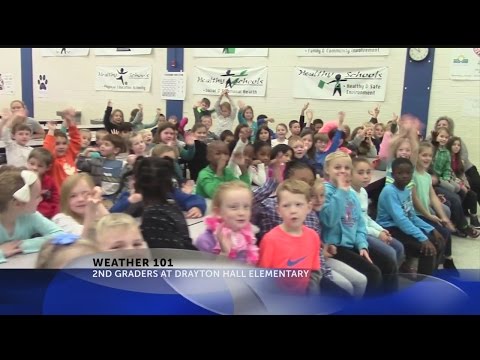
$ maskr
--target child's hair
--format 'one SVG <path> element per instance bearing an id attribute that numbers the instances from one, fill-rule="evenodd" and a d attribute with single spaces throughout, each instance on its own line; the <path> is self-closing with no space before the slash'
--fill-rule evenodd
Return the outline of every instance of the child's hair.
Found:
<path id="1" fill-rule="evenodd" d="M 283 177 L 284 175 L 284 179 L 288 179 L 292 176 L 293 176 L 294 172 L 298 170 L 307 169 L 311 170 L 314 178 L 315 176 L 315 169 L 309 164 L 305 162 L 298 160 L 293 160 L 289 162 L 287 162 L 285 167 Z"/>
<path id="2" fill-rule="evenodd" d="M 402 136 L 398 135 L 397 135 L 392 138 L 392 139 L 389 150 L 390 150 L 390 157 L 395 160 L 397 151 L 401 145 L 405 142 L 409 142 L 411 149 L 411 154 L 410 159 L 412 163 L 416 163 L 417 158 L 418 154 L 418 141 L 412 141 L 412 139 L 407 135 Z"/>
<path id="3" fill-rule="evenodd" d="M 148 134 L 151 134 L 151 131 L 147 129 L 142 129 L 140 130 L 136 133 L 143 137 Z"/>
<path id="4" fill-rule="evenodd" d="M 32 150 L 29 155 L 28 160 L 32 158 L 34 158 L 45 165 L 47 168 L 53 164 L 53 157 L 51 153 L 46 149 L 41 147 L 37 147 Z"/>
<path id="5" fill-rule="evenodd" d="M 260 126 L 259 126 L 257 130 L 257 132 L 255 136 L 255 142 L 260 141 L 260 133 L 262 130 L 267 132 L 268 134 L 268 138 L 267 142 L 270 143 L 271 143 L 271 136 L 270 131 L 268 127 L 268 125 L 264 124 Z"/>
<path id="6" fill-rule="evenodd" d="M 93 189 L 95 185 L 93 180 L 91 176 L 87 173 L 81 173 L 79 174 L 75 174 L 68 177 L 66 179 L 61 186 L 60 193 L 60 211 L 65 214 L 70 216 L 80 223 L 83 223 L 83 219 L 77 214 L 71 211 L 69 203 L 70 198 L 73 188 L 83 181 L 88 185 L 90 189 Z"/>
<path id="7" fill-rule="evenodd" d="M 403 158 L 396 158 L 392 163 L 392 174 L 394 170 L 400 166 L 406 164 L 410 166 L 413 170 L 413 166 L 414 167 L 412 163 L 409 159 Z"/>
<path id="8" fill-rule="evenodd" d="M 133 127 L 132 123 L 128 122 L 123 122 L 118 125 L 117 125 L 119 133 L 126 132 L 131 132 L 133 131 Z"/>
<path id="9" fill-rule="evenodd" d="M 282 182 L 278 187 L 276 191 L 277 197 L 279 203 L 281 200 L 281 196 L 283 192 L 289 192 L 293 194 L 297 194 L 304 195 L 307 201 L 310 202 L 311 198 L 311 188 L 306 182 L 299 180 L 289 179 Z"/>
<path id="10" fill-rule="evenodd" d="M 432 133 L 432 139 L 431 141 L 435 148 L 436 149 L 439 147 L 438 136 L 441 132 L 445 132 L 450 138 L 451 135 L 450 130 L 447 128 L 442 127 L 437 130 L 434 130 L 430 133 Z"/>
<path id="11" fill-rule="evenodd" d="M 172 180 L 175 176 L 174 165 L 173 160 L 168 158 L 152 157 L 145 157 L 136 160 L 134 167 L 135 191 L 143 195 L 144 204 L 161 202 L 162 203 L 166 203 L 168 198 L 167 194 L 173 191 L 174 186 Z"/>
<path id="12" fill-rule="evenodd" d="M 225 197 L 225 193 L 226 193 L 231 190 L 235 190 L 244 189 L 250 191 L 249 187 L 243 182 L 239 180 L 235 180 L 233 181 L 225 182 L 223 183 L 218 187 L 212 200 L 212 208 L 219 208 L 221 205 L 221 200 Z"/>
<path id="13" fill-rule="evenodd" d="M 139 225 L 135 219 L 130 215 L 122 213 L 113 213 L 106 215 L 101 218 L 96 225 L 95 230 L 98 244 L 98 239 L 102 234 L 111 230 L 119 227 L 127 229 L 130 228 L 138 228 Z"/>
<path id="14" fill-rule="evenodd" d="M 136 108 L 135 108 L 131 111 L 130 116 L 129 122 L 132 122 L 135 118 L 140 109 Z"/>
<path id="15" fill-rule="evenodd" d="M 312 193 L 316 194 L 319 190 L 324 190 L 325 188 L 324 180 L 319 178 L 317 178 L 314 183 L 312 187 Z"/>
<path id="16" fill-rule="evenodd" d="M 0 168 L 0 214 L 6 211 L 8 207 L 8 204 L 12 198 L 14 193 L 25 185 L 25 182 L 21 176 L 21 172 L 25 168 L 20 168 L 13 166 L 9 165 L 5 165 Z"/>
<path id="17" fill-rule="evenodd" d="M 279 144 L 272 148 L 270 159 L 272 160 L 276 158 L 279 153 L 281 153 L 285 154 L 289 152 L 291 152 L 293 158 L 293 149 L 289 146 L 285 144 Z"/>
<path id="18" fill-rule="evenodd" d="M 456 161 L 457 167 L 455 170 L 455 172 L 457 176 L 463 174 L 465 170 L 462 158 L 463 151 L 462 142 L 461 138 L 456 136 L 452 136 L 447 143 L 446 147 L 449 151 L 451 155 L 451 159 Z M 460 150 L 457 154 L 453 153 L 452 148 L 453 144 L 457 141 L 458 141 L 460 145 Z"/>
<path id="19" fill-rule="evenodd" d="M 286 134 L 288 133 L 288 129 L 287 125 L 283 123 L 279 123 L 277 126 L 277 128 L 280 126 L 285 128 L 286 132 Z"/>
<path id="20" fill-rule="evenodd" d="M 360 156 L 352 159 L 352 164 L 353 168 L 355 168 L 357 164 L 364 163 L 368 164 L 370 167 L 371 165 L 367 158 Z"/>
<path id="21" fill-rule="evenodd" d="M 234 135 L 234 140 L 237 141 L 239 140 L 240 131 L 244 128 L 248 128 L 250 127 L 246 124 L 240 124 L 235 128 Z"/>
<path id="22" fill-rule="evenodd" d="M 314 145 L 319 141 L 323 142 L 328 143 L 329 139 L 329 136 L 325 133 L 316 133 L 313 137 L 313 143 Z"/>
<path id="23" fill-rule="evenodd" d="M 90 130 L 88 129 L 80 129 L 80 131 L 78 131 L 82 134 L 86 134 L 91 140 L 92 135 Z"/>
<path id="24" fill-rule="evenodd" d="M 57 129 L 55 130 L 54 131 L 54 137 L 57 138 L 59 138 L 57 137 L 63 138 L 67 140 L 67 144 L 69 141 L 67 134 L 62 131 L 58 129 Z"/>
<path id="25" fill-rule="evenodd" d="M 122 120 L 124 120 L 124 114 L 122 110 L 118 109 L 114 109 L 111 113 L 110 118 L 113 118 L 114 116 L 117 112 L 121 114 Z"/>
<path id="26" fill-rule="evenodd" d="M 226 109 L 227 110 L 231 113 L 231 104 L 228 102 L 222 102 L 224 103 L 220 104 L 220 108 L 222 109 Z"/>
<path id="27" fill-rule="evenodd" d="M 164 154 L 168 152 L 174 152 L 176 158 L 180 157 L 179 156 L 178 148 L 173 146 L 171 146 L 164 144 L 158 144 L 152 149 L 151 154 L 152 157 L 163 157 L 163 153 Z"/>
<path id="28" fill-rule="evenodd" d="M 427 148 L 432 150 L 432 154 L 434 151 L 434 145 L 427 141 L 422 141 L 421 143 L 420 141 L 418 152 L 419 154 L 423 152 L 421 151 Z"/>
<path id="29" fill-rule="evenodd" d="M 26 109 L 26 104 L 21 100 L 13 100 L 12 102 L 11 100 L 10 107 L 12 107 L 14 103 L 19 103 L 23 106 L 22 107 Z"/>
<path id="30" fill-rule="evenodd" d="M 108 133 L 110 134 L 105 135 L 103 139 L 103 141 L 107 141 L 111 142 L 114 147 L 115 148 L 119 148 L 120 150 L 119 152 L 121 153 L 126 152 L 126 145 L 124 140 L 120 135 L 112 134 Z"/>
<path id="31" fill-rule="evenodd" d="M 386 131 L 386 127 L 385 124 L 381 123 L 377 123 L 376 125 L 375 123 L 374 129 L 378 128 L 376 127 L 380 127 L 384 130 L 382 131 Z"/>
<path id="32" fill-rule="evenodd" d="M 220 135 L 220 140 L 223 141 L 228 137 L 231 136 L 229 137 L 234 137 L 234 135 L 232 131 L 228 130 L 224 130 Z"/>
<path id="33" fill-rule="evenodd" d="M 299 121 L 297 120 L 291 120 L 288 124 L 289 128 L 291 129 L 294 124 L 299 123 Z"/>
<path id="34" fill-rule="evenodd" d="M 271 146 L 268 142 L 258 141 L 253 144 L 254 152 L 255 156 L 259 151 L 264 148 L 269 148 L 271 151 Z"/>
<path id="35" fill-rule="evenodd" d="M 27 124 L 23 123 L 16 123 L 12 128 L 11 132 L 13 136 L 14 135 L 18 132 L 21 131 L 26 131 L 30 132 L 31 135 L 32 131 L 32 130 Z"/>
<path id="36" fill-rule="evenodd" d="M 171 123 L 167 121 L 166 122 L 162 122 L 157 128 L 157 131 L 154 138 L 154 143 L 161 143 L 161 133 L 167 129 L 171 129 L 174 131 L 176 130 L 176 126 Z"/>
<path id="37" fill-rule="evenodd" d="M 196 132 L 197 130 L 201 128 L 205 128 L 206 131 L 206 126 L 200 122 L 199 122 L 197 123 L 192 127 L 191 132 L 192 133 Z"/>
<path id="38" fill-rule="evenodd" d="M 314 126 L 318 124 L 322 124 L 322 127 L 324 123 L 322 119 L 318 118 L 316 119 L 314 119 L 312 123 L 313 125 Z"/>
<path id="39" fill-rule="evenodd" d="M 202 98 L 201 102 L 206 103 L 204 104 L 208 106 L 206 107 L 210 107 L 210 103 L 211 104 L 209 99 L 207 98 Z"/>
<path id="40" fill-rule="evenodd" d="M 374 124 L 370 122 L 366 122 L 363 124 L 363 128 L 365 128 L 363 129 L 370 128 L 374 129 Z"/>
<path id="41" fill-rule="evenodd" d="M 351 160 L 349 161 L 351 162 L 352 161 L 350 156 L 346 153 L 338 150 L 334 152 L 329 154 L 325 159 L 325 164 L 324 169 L 328 169 L 332 161 L 343 158 Z"/>
<path id="42" fill-rule="evenodd" d="M 128 152 L 132 152 L 133 140 L 134 139 L 138 137 L 140 137 L 142 140 L 143 142 L 143 137 L 138 133 L 136 132 L 132 132 L 134 133 L 131 133 L 127 140 L 126 145 L 126 151 Z"/>
<path id="43" fill-rule="evenodd" d="M 96 135 L 96 139 L 100 139 L 100 137 L 103 141 L 103 137 L 108 134 L 109 134 L 107 130 L 103 129 L 99 129 L 101 130 L 96 130 L 95 135 Z"/>
<path id="44" fill-rule="evenodd" d="M 292 135 L 288 140 L 288 146 L 292 148 L 293 149 L 294 144 L 297 142 L 301 142 L 303 145 L 303 141 L 301 137 L 296 135 Z"/>
<path id="45" fill-rule="evenodd" d="M 59 237 L 57 237 L 43 244 L 38 255 L 36 266 L 37 269 L 60 269 L 75 259 L 80 257 L 94 254 L 100 252 L 100 250 L 94 242 L 86 239 L 80 239 L 76 240 L 72 239 L 73 243 L 56 243 Z M 73 237 L 76 235 L 62 234 L 61 237 Z"/>

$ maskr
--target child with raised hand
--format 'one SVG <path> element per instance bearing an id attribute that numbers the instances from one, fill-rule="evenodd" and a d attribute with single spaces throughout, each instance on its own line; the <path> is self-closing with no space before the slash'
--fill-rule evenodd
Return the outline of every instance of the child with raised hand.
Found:
<path id="1" fill-rule="evenodd" d="M 240 181 L 232 181 L 220 185 L 212 201 L 212 207 L 213 215 L 205 218 L 206 231 L 197 238 L 195 245 L 199 250 L 210 253 L 224 255 L 230 258 L 255 265 L 258 260 L 258 249 L 254 232 L 254 228 L 250 222 L 252 201 L 252 193 L 246 184 Z"/>
<path id="2" fill-rule="evenodd" d="M 116 214 L 110 214 L 103 217 L 99 220 L 95 227 L 96 243 L 100 250 L 101 251 L 128 250 L 147 249 L 147 244 L 144 240 L 137 221 L 132 216 L 125 214 L 118 213 Z"/>
<path id="3" fill-rule="evenodd" d="M 288 135 L 288 129 L 286 125 L 282 123 L 281 123 L 277 125 L 276 130 L 276 138 L 271 141 L 271 146 L 274 147 L 279 144 L 288 144 L 287 133 Z"/>
<path id="4" fill-rule="evenodd" d="M 311 126 L 311 122 L 313 118 L 313 112 L 309 109 L 308 111 L 309 103 L 308 101 L 303 107 L 301 111 L 301 113 L 299 119 L 300 130 L 302 130 L 305 128 L 310 128 Z M 305 125 L 305 112 L 307 110 L 307 122 Z"/>
<path id="5" fill-rule="evenodd" d="M 217 110 L 213 109 L 209 109 L 210 105 L 210 100 L 207 98 L 202 98 L 202 100 L 197 102 L 193 107 L 193 110 L 195 119 L 195 123 L 201 122 L 201 120 L 202 116 L 206 115 L 210 115 Z"/>
<path id="6" fill-rule="evenodd" d="M 306 182 L 295 180 L 285 180 L 277 189 L 277 194 L 278 202 L 277 211 L 282 219 L 282 223 L 272 229 L 264 235 L 260 244 L 260 255 L 258 265 L 260 267 L 286 269 L 284 268 L 310 270 L 310 272 L 320 270 L 320 250 L 321 242 L 319 236 L 316 231 L 304 225 L 307 216 L 312 210 L 310 186 Z M 283 279 L 282 283 L 290 290 L 301 293 L 307 292 L 310 276 L 293 279 Z"/>
<path id="7" fill-rule="evenodd" d="M 107 108 L 106 108 L 104 116 L 103 121 L 105 128 L 111 134 L 113 129 L 119 131 L 119 125 L 124 122 L 124 116 L 123 112 L 119 109 L 116 109 L 112 111 L 112 107 L 113 103 L 110 99 L 107 104 Z"/>
<path id="8" fill-rule="evenodd" d="M 13 116 L 18 115 L 22 116 L 26 118 L 24 123 L 28 125 L 31 129 L 32 139 L 42 139 L 45 137 L 45 133 L 40 123 L 34 119 L 28 116 L 28 110 L 24 102 L 20 100 L 13 100 L 10 104 L 10 111 Z"/>
<path id="9" fill-rule="evenodd" d="M 134 133 L 135 132 L 139 132 L 142 130 L 151 128 L 158 125 L 160 116 L 161 115 L 161 109 L 157 107 L 157 110 L 155 118 L 153 122 L 152 123 L 144 124 L 143 121 L 143 106 L 142 104 L 138 104 L 138 108 L 136 108 L 131 111 L 131 115 L 129 121 L 132 124 Z"/>
<path id="10" fill-rule="evenodd" d="M 235 157 L 234 162 L 240 167 L 242 175 L 240 177 L 236 177 L 231 169 L 227 167 L 229 159 L 229 151 L 227 146 L 224 142 L 218 141 L 214 141 L 207 147 L 207 159 L 209 162 L 209 166 L 200 171 L 196 188 L 196 193 L 201 196 L 207 198 L 212 198 L 219 185 L 223 183 L 239 179 L 248 185 L 250 185 L 250 179 L 247 168 L 244 163 L 243 153 L 234 154 Z"/>
<path id="11" fill-rule="evenodd" d="M 403 243 L 407 257 L 419 258 L 418 269 L 418 273 L 429 275 L 433 273 L 442 259 L 445 243 L 445 241 L 441 235 L 436 229 L 419 218 L 415 213 L 412 201 L 411 191 L 407 186 L 412 180 L 413 172 L 414 168 L 410 160 L 403 158 L 396 158 L 392 164 L 392 172 L 394 180 L 394 184 L 384 187 L 379 197 L 377 217 L 376 221 L 381 226 L 389 231 L 391 235 Z M 411 272 L 410 268 L 402 271 Z"/>
<path id="12" fill-rule="evenodd" d="M 39 180 L 37 174 L 29 170 L 22 170 L 18 168 L 6 165 L 0 168 L 0 262 L 6 262 L 6 258 L 22 253 L 31 253 L 38 252 L 45 241 L 53 235 L 62 233 L 62 230 L 55 224 L 36 211 L 38 205 L 42 199 L 41 194 L 41 185 Z M 42 236 L 31 238 L 38 235 Z"/>
<path id="13" fill-rule="evenodd" d="M 0 119 L 0 137 L 3 141 L 5 145 L 5 151 L 7 159 L 7 164 L 20 167 L 26 165 L 28 157 L 33 148 L 27 145 L 31 138 L 32 132 L 31 128 L 26 123 L 26 116 L 16 115 L 10 115 L 8 111 L 4 111 Z"/>
<path id="14" fill-rule="evenodd" d="M 233 126 L 233 123 L 237 115 L 237 108 L 235 104 L 229 95 L 228 89 L 224 89 L 221 94 L 214 106 L 215 110 L 217 114 L 217 124 L 216 133 L 220 133 L 225 130 L 231 130 Z M 229 101 L 229 102 L 220 103 L 224 95 Z"/>
<path id="15" fill-rule="evenodd" d="M 239 110 L 238 113 L 238 120 L 240 125 L 247 125 L 250 130 L 250 138 L 251 142 L 255 142 L 254 141 L 258 127 L 258 123 L 254 119 L 254 112 L 252 107 L 248 105 L 248 107 L 243 101 L 239 100 L 238 103 Z"/>
<path id="16" fill-rule="evenodd" d="M 47 125 L 49 129 L 44 141 L 43 147 L 47 149 L 52 155 L 54 159 L 53 165 L 49 173 L 54 179 L 57 186 L 60 187 L 68 176 L 72 175 L 77 172 L 76 164 L 76 160 L 81 148 L 81 140 L 79 132 L 74 119 L 75 111 L 72 107 L 64 111 L 64 117 L 67 123 L 70 140 L 68 139 L 66 134 L 59 130 L 56 130 L 56 124 L 50 121 Z"/>
<path id="17" fill-rule="evenodd" d="M 58 213 L 60 199 L 58 186 L 56 184 L 53 178 L 49 175 L 47 173 L 53 165 L 53 158 L 50 152 L 43 148 L 34 148 L 29 156 L 27 164 L 27 169 L 36 173 L 41 181 L 41 188 L 42 200 L 38 206 L 37 211 L 47 218 L 51 218 Z"/>
<path id="18" fill-rule="evenodd" d="M 405 254 L 403 244 L 391 236 L 388 230 L 384 229 L 371 218 L 368 214 L 368 195 L 365 187 L 369 185 L 371 180 L 371 165 L 367 159 L 361 157 L 353 158 L 353 164 L 352 187 L 355 192 L 360 203 L 364 220 L 366 225 L 367 233 L 367 239 L 370 249 L 375 248 L 376 251 L 380 252 L 391 259 L 391 261 L 395 262 L 398 268 L 400 267 L 405 259 Z"/>
<path id="19" fill-rule="evenodd" d="M 193 136 L 195 140 L 195 154 L 192 160 L 187 162 L 190 173 L 190 180 L 196 181 L 201 170 L 207 166 L 208 166 L 207 153 L 207 129 L 205 125 L 201 122 L 194 125 L 190 132 Z"/>
<path id="20" fill-rule="evenodd" d="M 82 239 L 78 235 L 70 234 L 61 234 L 56 236 L 48 242 L 45 242 L 40 250 L 35 267 L 38 269 L 61 269 L 67 267 L 69 263 L 81 257 L 95 254 L 101 252 L 100 248 L 92 240 Z"/>
<path id="21" fill-rule="evenodd" d="M 325 175 L 328 180 L 325 184 L 325 203 L 319 214 L 320 221 L 322 226 L 322 238 L 325 243 L 335 245 L 336 251 L 334 258 L 349 265 L 367 277 L 367 284 L 366 293 L 370 295 L 378 290 L 382 281 L 382 272 L 386 275 L 387 284 L 391 290 L 396 286 L 396 264 L 380 254 L 369 248 L 367 238 L 367 231 L 360 204 L 354 192 L 350 187 L 352 164 L 350 156 L 343 152 L 337 151 L 327 156 L 325 163 Z M 371 260 L 374 253 L 378 266 Z"/>
<path id="22" fill-rule="evenodd" d="M 96 221 L 109 213 L 102 202 L 102 191 L 100 187 L 95 187 L 93 180 L 91 176 L 83 173 L 84 174 L 76 174 L 66 179 L 61 188 L 60 199 L 60 212 L 52 218 L 52 221 L 67 233 L 78 235 L 89 239 L 91 229 Z"/>
<path id="23" fill-rule="evenodd" d="M 144 210 L 142 218 L 141 230 L 144 238 L 150 248 L 168 248 L 196 250 L 191 241 L 187 224 L 184 216 L 181 210 L 175 202 L 169 200 L 168 194 L 174 191 L 172 179 L 174 175 L 173 163 L 171 159 L 163 158 L 151 157 L 137 160 L 134 169 L 135 188 L 136 192 L 142 195 L 144 203 Z"/>

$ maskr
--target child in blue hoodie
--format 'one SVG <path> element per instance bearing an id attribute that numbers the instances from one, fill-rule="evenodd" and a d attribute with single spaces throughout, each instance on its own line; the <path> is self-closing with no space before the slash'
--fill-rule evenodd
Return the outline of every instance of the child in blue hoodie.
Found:
<path id="1" fill-rule="evenodd" d="M 322 228 L 322 238 L 325 243 L 335 246 L 333 257 L 347 264 L 367 277 L 367 283 L 366 294 L 371 294 L 377 291 L 381 285 L 382 279 L 382 272 L 371 260 L 368 247 L 366 225 L 362 215 L 361 206 L 355 194 L 350 187 L 350 181 L 352 169 L 352 160 L 345 152 L 337 151 L 327 156 L 325 163 L 325 174 L 329 181 L 325 183 L 325 203 L 319 213 L 319 217 Z"/>

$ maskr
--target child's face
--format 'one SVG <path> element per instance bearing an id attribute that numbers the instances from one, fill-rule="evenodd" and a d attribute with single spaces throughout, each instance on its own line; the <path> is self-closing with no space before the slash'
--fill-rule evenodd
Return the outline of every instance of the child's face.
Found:
<path id="1" fill-rule="evenodd" d="M 456 140 L 452 145 L 451 149 L 454 154 L 455 154 L 459 153 L 461 149 L 461 145 L 460 141 Z"/>
<path id="2" fill-rule="evenodd" d="M 344 175 L 347 181 L 350 180 L 352 171 L 352 164 L 350 158 L 346 157 L 340 157 L 342 158 L 337 158 L 331 161 L 327 167 L 326 172 L 328 174 L 329 178 L 332 182 L 336 182 L 340 175 Z"/>
<path id="3" fill-rule="evenodd" d="M 165 116 L 161 115 L 162 116 L 159 116 L 158 120 L 158 124 L 159 124 L 163 123 L 167 121 Z"/>
<path id="4" fill-rule="evenodd" d="M 132 151 L 133 151 L 135 155 L 143 155 L 146 149 L 146 145 L 143 139 L 143 137 L 139 136 L 135 136 L 135 137 L 130 139 L 130 140 L 132 147 Z"/>
<path id="5" fill-rule="evenodd" d="M 322 153 L 326 150 L 327 144 L 327 142 L 321 140 L 317 140 L 315 144 L 315 147 L 318 152 Z"/>
<path id="6" fill-rule="evenodd" d="M 81 180 L 73 187 L 68 200 L 69 204 L 70 211 L 74 213 L 79 215 L 84 216 L 87 205 L 87 198 L 89 194 L 90 194 L 92 190 L 88 184 L 83 180 Z"/>
<path id="7" fill-rule="evenodd" d="M 410 159 L 411 155 L 411 146 L 409 141 L 406 141 L 402 142 L 397 150 L 396 154 L 396 158 L 405 158 Z"/>
<path id="8" fill-rule="evenodd" d="M 283 138 L 286 137 L 287 131 L 287 129 L 283 126 L 277 126 L 276 131 L 277 137 Z"/>
<path id="9" fill-rule="evenodd" d="M 303 141 L 297 141 L 293 144 L 293 148 L 294 156 L 295 158 L 300 159 L 304 157 L 305 153 L 305 147 Z"/>
<path id="10" fill-rule="evenodd" d="M 296 170 L 290 175 L 289 179 L 299 180 L 305 182 L 311 186 L 313 186 L 315 180 L 315 176 L 310 168 L 302 168 Z"/>
<path id="11" fill-rule="evenodd" d="M 309 134 L 302 136 L 302 139 L 305 150 L 306 151 L 307 151 L 312 147 L 313 143 L 313 139 L 311 135 Z"/>
<path id="12" fill-rule="evenodd" d="M 438 133 L 437 140 L 440 146 L 445 146 L 447 143 L 449 139 L 449 135 L 444 131 L 442 131 Z"/>
<path id="13" fill-rule="evenodd" d="M 194 132 L 194 136 L 195 136 L 197 140 L 201 141 L 205 141 L 207 137 L 207 131 L 206 127 L 200 127 Z"/>
<path id="14" fill-rule="evenodd" d="M 384 134 L 384 130 L 382 126 L 375 126 L 375 130 L 374 135 L 375 133 L 375 138 L 378 139 L 382 138 Z"/>
<path id="15" fill-rule="evenodd" d="M 251 191 L 246 189 L 234 189 L 224 192 L 221 202 L 220 208 L 213 209 L 215 213 L 222 218 L 226 227 L 234 231 L 238 231 L 245 227 L 250 222 L 252 198 Z"/>
<path id="16" fill-rule="evenodd" d="M 201 121 L 202 124 L 206 127 L 207 131 L 211 128 L 212 124 L 212 119 L 209 117 L 203 117 Z"/>
<path id="17" fill-rule="evenodd" d="M 432 162 L 433 154 L 432 149 L 428 148 L 423 148 L 419 154 L 419 156 L 417 162 L 420 166 L 420 167 L 424 169 L 428 169 L 430 166 Z"/>
<path id="18" fill-rule="evenodd" d="M 19 130 L 21 131 L 17 131 L 14 135 L 14 138 L 16 143 L 22 146 L 27 146 L 27 145 L 31 138 L 31 131 L 25 130 Z"/>
<path id="19" fill-rule="evenodd" d="M 88 148 L 86 147 L 90 146 L 91 138 L 90 134 L 84 133 L 82 131 L 81 136 L 81 144 L 82 148 Z"/>
<path id="20" fill-rule="evenodd" d="M 246 109 L 248 110 L 245 110 L 243 115 L 246 120 L 253 120 L 253 111 L 250 109 Z"/>
<path id="21" fill-rule="evenodd" d="M 173 129 L 169 128 L 166 129 L 160 133 L 160 141 L 163 143 L 167 144 L 171 142 L 175 139 L 175 133 Z"/>
<path id="22" fill-rule="evenodd" d="M 146 242 L 145 242 L 141 233 L 138 227 L 133 227 L 119 226 L 121 227 L 111 228 L 107 230 L 109 231 L 104 231 L 97 235 L 97 241 L 102 252 L 103 251 L 126 250 L 143 249 L 147 248 Z"/>
<path id="23" fill-rule="evenodd" d="M 323 184 L 321 185 L 316 185 L 314 189 L 314 193 L 312 197 L 312 208 L 317 212 L 319 212 L 322 208 L 325 201 L 325 192 Z"/>
<path id="24" fill-rule="evenodd" d="M 50 168 L 51 167 L 47 167 L 45 163 L 33 157 L 31 157 L 27 162 L 27 169 L 36 172 L 40 179 Z"/>
<path id="25" fill-rule="evenodd" d="M 292 125 L 290 129 L 291 134 L 292 132 L 292 135 L 299 135 L 301 131 L 301 128 L 299 123 L 296 123 L 292 124 Z"/>
<path id="26" fill-rule="evenodd" d="M 151 133 L 152 132 L 147 132 L 149 133 L 144 133 L 142 136 L 145 143 L 147 144 L 151 144 L 153 139 L 153 137 Z"/>
<path id="27" fill-rule="evenodd" d="M 231 135 L 227 136 L 226 136 L 224 140 L 224 141 L 227 145 L 232 142 L 234 141 L 234 136 L 229 136 Z"/>
<path id="28" fill-rule="evenodd" d="M 115 111 L 112 115 L 112 123 L 117 124 L 117 125 L 123 122 L 123 114 L 119 111 Z"/>
<path id="29" fill-rule="evenodd" d="M 314 129 L 315 133 L 319 133 L 318 132 L 323 126 L 323 124 L 321 123 L 317 123 L 314 125 Z"/>
<path id="30" fill-rule="evenodd" d="M 411 165 L 407 164 L 402 164 L 393 169 L 392 174 L 396 186 L 401 189 L 404 189 L 412 179 L 413 169 Z"/>
<path id="31" fill-rule="evenodd" d="M 266 146 L 264 146 L 260 148 L 256 155 L 256 159 L 261 161 L 261 162 L 267 166 L 269 165 L 270 161 L 271 148 Z"/>
<path id="32" fill-rule="evenodd" d="M 282 219 L 284 224 L 289 228 L 301 228 L 307 216 L 312 208 L 311 204 L 306 198 L 304 194 L 294 194 L 288 191 L 283 191 L 278 195 L 278 200 L 277 211 Z"/>
<path id="33" fill-rule="evenodd" d="M 222 106 L 221 109 L 221 115 L 225 118 L 229 117 L 231 115 L 231 111 L 228 107 L 224 106 Z"/>
<path id="34" fill-rule="evenodd" d="M 355 164 L 355 166 L 352 173 L 352 185 L 356 187 L 365 187 L 369 185 L 371 180 L 371 167 L 369 163 L 361 162 Z"/>
<path id="35" fill-rule="evenodd" d="M 200 105 L 202 110 L 208 110 L 208 104 L 205 102 L 201 102 L 201 103 Z"/>
<path id="36" fill-rule="evenodd" d="M 222 159 L 227 163 L 230 156 L 229 151 L 227 146 L 209 146 L 208 148 L 207 155 L 207 159 L 212 167 L 216 168 L 216 167 L 221 159 L 222 161 Z"/>
<path id="37" fill-rule="evenodd" d="M 68 149 L 68 142 L 66 138 L 64 137 L 60 137 L 60 136 L 55 138 L 55 147 L 56 155 L 59 156 L 65 156 L 66 153 Z"/>
<path id="38" fill-rule="evenodd" d="M 240 139 L 244 142 L 249 139 L 250 135 L 251 137 L 251 132 L 250 128 L 246 127 L 242 127 L 239 133 L 239 139 Z"/>
<path id="39" fill-rule="evenodd" d="M 370 137 L 370 139 L 373 135 L 374 129 L 372 126 L 366 126 L 368 127 L 364 127 L 364 131 L 365 137 Z"/>
<path id="40" fill-rule="evenodd" d="M 99 149 L 102 156 L 105 157 L 109 157 L 113 155 L 116 155 L 119 151 L 119 149 L 114 146 L 111 141 L 104 140 L 102 144 Z"/>
<path id="41" fill-rule="evenodd" d="M 263 129 L 261 130 L 260 131 L 259 136 L 259 140 L 262 141 L 266 142 L 267 141 L 270 139 L 270 134 L 267 130 Z"/>
<path id="42" fill-rule="evenodd" d="M 280 162 L 282 163 L 286 163 L 291 161 L 293 157 L 293 151 L 289 150 L 285 153 L 283 153 L 281 159 L 280 157 Z"/>

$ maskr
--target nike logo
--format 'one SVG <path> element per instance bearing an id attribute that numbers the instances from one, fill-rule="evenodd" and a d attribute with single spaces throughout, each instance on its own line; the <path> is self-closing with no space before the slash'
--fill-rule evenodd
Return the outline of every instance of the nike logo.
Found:
<path id="1" fill-rule="evenodd" d="M 306 256 L 300 258 L 299 259 L 293 260 L 288 260 L 287 262 L 287 266 L 291 267 L 294 266 L 306 258 Z"/>

